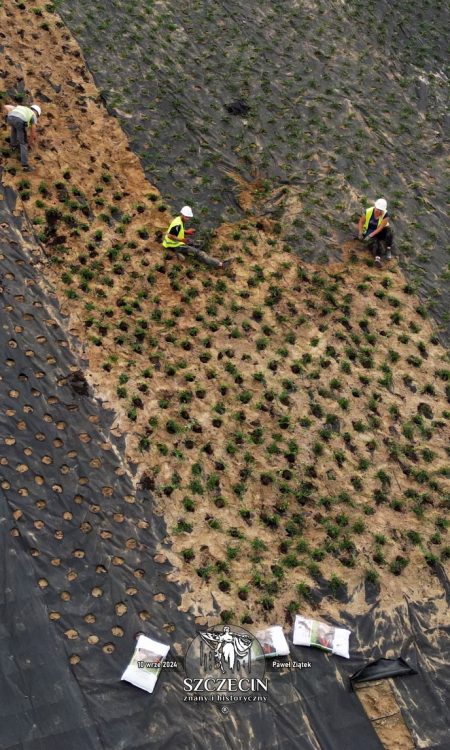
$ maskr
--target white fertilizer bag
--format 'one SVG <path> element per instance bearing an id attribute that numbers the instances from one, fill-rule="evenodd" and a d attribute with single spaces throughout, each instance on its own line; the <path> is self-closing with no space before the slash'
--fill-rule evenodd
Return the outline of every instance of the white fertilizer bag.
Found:
<path id="1" fill-rule="evenodd" d="M 264 630 L 258 631 L 256 634 L 256 638 L 260 643 L 265 657 L 284 656 L 289 655 L 289 647 L 285 636 L 281 626 L 271 626 Z"/>
<path id="2" fill-rule="evenodd" d="M 342 628 L 338 628 L 328 624 L 296 615 L 295 619 L 293 635 L 293 643 L 296 645 L 309 646 L 313 646 L 341 656 L 345 658 L 349 658 L 349 638 L 352 631 Z"/>
<path id="3" fill-rule="evenodd" d="M 152 694 L 161 669 L 161 663 L 169 652 L 170 646 L 153 640 L 141 634 L 138 639 L 134 653 L 130 662 L 123 674 L 121 679 L 126 681 Z"/>

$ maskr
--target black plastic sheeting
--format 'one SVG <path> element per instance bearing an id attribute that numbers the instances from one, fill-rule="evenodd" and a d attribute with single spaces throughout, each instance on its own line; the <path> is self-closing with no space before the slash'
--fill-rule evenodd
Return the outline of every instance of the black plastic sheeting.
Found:
<path id="1" fill-rule="evenodd" d="M 311 663 L 311 668 L 270 670 L 268 704 L 232 704 L 224 714 L 217 705 L 183 703 L 181 658 L 197 629 L 192 617 L 178 610 L 181 590 L 166 578 L 171 566 L 153 561 L 165 534 L 163 520 L 152 512 L 152 497 L 142 490 L 135 491 L 130 467 L 124 463 L 124 442 L 112 433 L 115 415 L 101 406 L 80 375 L 85 367 L 79 343 L 65 333 L 65 321 L 43 276 L 40 254 L 23 217 L 13 215 L 14 195 L 5 189 L 0 194 L 0 559 L 0 750 L 209 750 L 266 750 L 380 750 L 382 746 L 348 678 L 369 660 L 402 655 L 419 675 L 395 678 L 395 686 L 405 718 L 421 747 L 441 748 L 450 734 L 445 711 L 445 688 L 449 683 L 449 629 L 443 626 L 437 631 L 438 612 L 445 598 L 417 605 L 403 603 L 390 620 L 366 597 L 367 612 L 358 619 L 342 610 L 340 621 L 352 630 L 350 661 L 311 649 L 291 646 L 292 659 Z M 153 696 L 120 681 L 139 632 L 171 644 L 171 658 L 178 658 L 179 668 L 162 672 Z"/>
<path id="2" fill-rule="evenodd" d="M 442 568 L 438 568 L 437 575 L 442 587 L 440 595 L 421 602 L 412 602 L 404 595 L 401 603 L 387 615 L 375 602 L 367 613 L 353 621 L 354 635 L 353 645 L 357 641 L 358 647 L 351 650 L 355 656 L 349 661 L 358 662 L 361 669 L 372 662 L 383 658 L 400 659 L 407 663 L 418 674 L 395 677 L 391 683 L 396 699 L 416 746 L 430 750 L 450 750 L 450 715 L 448 711 L 450 676 L 450 620 L 449 615 L 450 593 L 449 582 Z M 343 621 L 349 623 L 350 619 L 341 611 Z"/>
<path id="3" fill-rule="evenodd" d="M 90 716 L 80 687 L 71 674 L 64 647 L 50 622 L 42 597 L 36 594 L 36 584 L 24 550 L 10 535 L 9 529 L 12 525 L 11 512 L 4 493 L 0 491 L 0 543 L 1 547 L 0 590 L 0 747 L 6 749 L 73 750 L 93 750 L 101 746 L 95 724 Z"/>
<path id="4" fill-rule="evenodd" d="M 392 677 L 417 674 L 417 671 L 408 665 L 406 661 L 401 657 L 394 659 L 381 658 L 364 666 L 364 667 L 356 672 L 349 678 L 352 685 L 362 682 L 372 681 Z"/>

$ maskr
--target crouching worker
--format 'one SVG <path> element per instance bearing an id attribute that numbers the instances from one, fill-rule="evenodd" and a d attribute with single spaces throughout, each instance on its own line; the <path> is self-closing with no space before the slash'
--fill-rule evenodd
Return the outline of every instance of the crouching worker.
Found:
<path id="1" fill-rule="evenodd" d="M 181 210 L 180 215 L 174 218 L 170 224 L 163 240 L 163 246 L 168 250 L 173 250 L 174 252 L 191 255 L 204 263 L 208 266 L 214 268 L 224 268 L 228 263 L 228 261 L 221 261 L 208 255 L 197 246 L 193 244 L 191 239 L 195 233 L 195 229 L 187 228 L 187 225 L 193 217 L 192 209 L 188 206 L 184 206 Z"/>
<path id="2" fill-rule="evenodd" d="M 28 146 L 33 147 L 37 140 L 37 121 L 41 114 L 41 110 L 40 106 L 33 103 L 30 107 L 24 106 L 4 105 L 7 122 L 11 129 L 10 143 L 13 148 L 20 147 L 20 153 L 21 163 L 24 171 L 30 171 L 28 156 Z"/>
<path id="3" fill-rule="evenodd" d="M 383 197 L 376 201 L 374 206 L 369 207 L 364 214 L 360 217 L 358 225 L 358 237 L 365 242 L 373 254 L 376 264 L 381 266 L 382 258 L 389 260 L 392 258 L 393 235 L 393 231 L 389 224 L 389 215 L 387 211 L 387 202 Z"/>

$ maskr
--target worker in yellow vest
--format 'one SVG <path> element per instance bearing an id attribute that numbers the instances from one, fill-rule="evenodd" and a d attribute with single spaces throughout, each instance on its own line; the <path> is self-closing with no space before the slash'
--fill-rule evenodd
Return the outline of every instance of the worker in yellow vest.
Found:
<path id="1" fill-rule="evenodd" d="M 29 107 L 20 105 L 16 106 L 12 105 L 4 105 L 4 109 L 7 121 L 11 128 L 10 144 L 13 148 L 20 147 L 20 155 L 21 161 L 24 171 L 30 171 L 28 156 L 28 146 L 33 147 L 37 140 L 37 121 L 41 114 L 41 107 L 37 104 L 33 104 Z"/>
<path id="2" fill-rule="evenodd" d="M 381 267 L 381 260 L 383 256 L 389 261 L 392 257 L 393 231 L 389 224 L 389 215 L 387 209 L 387 201 L 383 198 L 378 198 L 373 206 L 369 207 L 360 218 L 358 224 L 358 235 L 359 239 L 364 240 L 373 254 L 377 265 Z"/>
<path id="3" fill-rule="evenodd" d="M 225 268 L 231 260 L 221 261 L 209 255 L 196 246 L 191 243 L 191 238 L 195 233 L 195 229 L 191 228 L 186 228 L 186 226 L 193 217 L 193 213 L 190 206 L 184 206 L 181 210 L 180 215 L 174 218 L 171 222 L 163 238 L 163 247 L 176 252 L 190 254 L 210 267 L 215 268 Z"/>
<path id="4" fill-rule="evenodd" d="M 190 206 L 184 206 L 181 210 L 180 215 L 174 218 L 170 224 L 163 241 L 163 246 L 168 249 L 177 248 L 182 248 L 189 244 L 188 236 L 189 237 L 195 234 L 195 229 L 189 228 L 188 230 L 185 226 L 193 217 L 193 213 Z"/>

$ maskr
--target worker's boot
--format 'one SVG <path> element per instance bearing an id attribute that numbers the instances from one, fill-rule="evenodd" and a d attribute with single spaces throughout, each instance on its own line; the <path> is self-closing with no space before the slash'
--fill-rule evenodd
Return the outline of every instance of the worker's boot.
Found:
<path id="1" fill-rule="evenodd" d="M 382 250 L 380 241 L 378 239 L 374 238 L 371 243 L 373 243 L 371 248 L 373 256 L 375 261 L 375 265 L 378 267 L 381 267 L 381 250 Z"/>
<path id="2" fill-rule="evenodd" d="M 378 244 L 378 252 L 377 254 L 384 260 L 387 256 L 387 245 L 385 240 L 381 239 Z"/>

